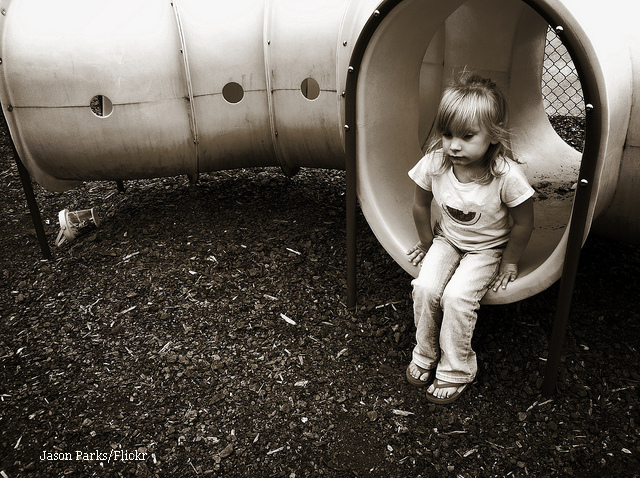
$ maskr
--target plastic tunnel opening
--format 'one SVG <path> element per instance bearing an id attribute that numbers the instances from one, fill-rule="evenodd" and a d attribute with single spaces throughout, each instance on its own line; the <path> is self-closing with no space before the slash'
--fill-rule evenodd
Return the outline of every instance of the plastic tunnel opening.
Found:
<path id="1" fill-rule="evenodd" d="M 357 189 L 362 210 L 372 230 L 387 252 L 414 278 L 420 271 L 406 260 L 405 251 L 418 240 L 411 212 L 414 185 L 406 173 L 422 157 L 422 148 L 430 131 L 441 92 L 451 77 L 464 67 L 495 80 L 508 96 L 514 155 L 522 162 L 530 182 L 538 191 L 535 200 L 535 231 L 520 264 L 520 278 L 505 291 L 486 294 L 484 303 L 505 303 L 523 299 L 544 290 L 560 277 L 576 186 L 583 154 L 560 138 L 549 121 L 541 87 L 545 56 L 545 46 L 550 24 L 523 0 L 472 0 L 468 1 L 398 1 L 371 36 L 360 66 L 357 87 L 356 113 L 357 123 Z"/>

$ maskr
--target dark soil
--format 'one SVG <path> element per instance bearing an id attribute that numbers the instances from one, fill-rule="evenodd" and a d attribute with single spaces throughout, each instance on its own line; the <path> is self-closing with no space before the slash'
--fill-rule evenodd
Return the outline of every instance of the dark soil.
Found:
<path id="1" fill-rule="evenodd" d="M 639 403 L 640 334 L 639 249 L 593 237 L 584 246 L 556 394 L 545 398 L 539 391 L 556 306 L 557 286 L 517 304 L 482 307 L 474 341 L 481 367 L 478 382 L 456 403 L 442 407 L 428 404 L 423 391 L 407 385 L 404 375 L 414 339 L 409 277 L 383 250 L 360 215 L 358 242 L 358 309 L 346 309 L 344 173 L 306 169 L 290 180 L 274 169 L 244 170 L 203 175 L 194 187 L 184 177 L 126 182 L 126 193 L 118 193 L 114 183 L 94 182 L 63 194 L 35 188 L 50 244 L 58 233 L 58 210 L 97 207 L 103 224 L 54 251 L 53 260 L 42 259 L 12 155 L 8 134 L 3 128 L 0 156 L 1 200 L 0 379 L 0 476 L 328 476 L 416 477 L 421 476 L 640 476 Z"/>

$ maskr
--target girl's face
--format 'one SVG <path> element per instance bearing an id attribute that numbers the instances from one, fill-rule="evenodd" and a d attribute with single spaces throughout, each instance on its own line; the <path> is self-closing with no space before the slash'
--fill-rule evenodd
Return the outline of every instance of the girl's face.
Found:
<path id="1" fill-rule="evenodd" d="M 449 131 L 445 131 L 442 136 L 442 143 L 443 151 L 454 166 L 468 168 L 483 167 L 483 159 L 490 145 L 495 143 L 486 131 L 478 125 L 477 121 L 474 121 L 466 131 L 453 133 Z"/>

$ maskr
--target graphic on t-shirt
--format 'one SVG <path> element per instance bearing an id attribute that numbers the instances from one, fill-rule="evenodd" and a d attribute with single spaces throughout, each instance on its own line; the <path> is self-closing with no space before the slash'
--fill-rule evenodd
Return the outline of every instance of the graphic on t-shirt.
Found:
<path id="1" fill-rule="evenodd" d="M 481 213 L 473 212 L 465 212 L 447 205 L 443 205 L 442 209 L 450 218 L 459 224 L 464 225 L 473 225 L 477 223 L 481 217 Z"/>

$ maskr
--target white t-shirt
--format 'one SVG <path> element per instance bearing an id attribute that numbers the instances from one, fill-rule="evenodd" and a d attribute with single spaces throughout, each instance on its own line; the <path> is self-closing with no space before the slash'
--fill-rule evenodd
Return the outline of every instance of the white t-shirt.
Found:
<path id="1" fill-rule="evenodd" d="M 464 251 L 474 251 L 498 247 L 505 244 L 509 239 L 512 223 L 508 208 L 517 206 L 533 196 L 534 192 L 519 164 L 509 158 L 500 158 L 498 163 L 502 174 L 492 180 L 489 184 L 469 183 L 461 183 L 454 174 L 452 167 L 437 175 L 441 163 L 441 150 L 426 155 L 409 171 L 409 175 L 418 186 L 433 193 L 434 199 L 441 217 L 438 222 L 443 235 L 457 247 Z"/>

